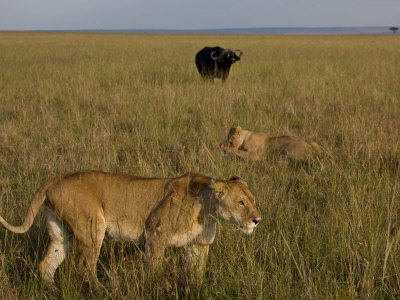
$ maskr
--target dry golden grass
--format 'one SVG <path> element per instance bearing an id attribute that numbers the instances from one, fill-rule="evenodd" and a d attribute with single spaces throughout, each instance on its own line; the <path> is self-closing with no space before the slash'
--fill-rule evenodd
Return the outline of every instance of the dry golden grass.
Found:
<path id="1" fill-rule="evenodd" d="M 165 280 L 155 281 L 143 268 L 141 246 L 105 241 L 100 259 L 98 275 L 105 288 L 101 297 L 116 298 L 243 298 L 247 299 L 348 298 L 400 298 L 400 194 L 398 185 L 400 153 L 400 39 L 396 36 L 295 36 L 161 35 L 62 33 L 0 33 L 0 213 L 15 225 L 21 222 L 33 193 L 46 179 L 63 172 L 80 169 L 96 169 L 140 175 L 169 177 L 195 171 L 222 178 L 237 174 L 246 179 L 257 198 L 263 221 L 252 236 L 244 236 L 229 224 L 220 223 L 216 242 L 212 245 L 205 283 L 187 293 L 180 275 L 179 250 L 171 250 Z M 17 236 L 0 227 L 0 298 L 41 298 L 51 296 L 41 283 L 37 267 L 43 256 L 48 238 L 41 215 L 27 234 Z M 225 139 L 229 127 L 238 125 L 250 130 L 266 130 L 272 135 L 295 134 L 320 143 L 325 153 L 307 164 L 294 164 L 284 161 L 243 162 L 228 158 L 211 148 Z M 242 61 L 233 65 L 227 84 L 202 82 L 195 67 L 194 56 L 205 45 L 241 49 L 244 53 Z M 57 275 L 62 297 L 67 299 L 86 298 L 92 293 L 76 276 L 73 259 L 62 266 Z M 181 145 L 191 148 L 210 147 L 210 151 L 181 156 L 172 151 Z"/>

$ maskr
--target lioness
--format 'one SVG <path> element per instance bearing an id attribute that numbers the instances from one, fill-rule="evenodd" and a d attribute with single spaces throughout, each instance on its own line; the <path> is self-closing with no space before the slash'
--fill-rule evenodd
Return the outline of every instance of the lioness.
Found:
<path id="1" fill-rule="evenodd" d="M 226 150 L 239 156 L 246 159 L 260 160 L 264 156 L 269 153 L 276 153 L 295 160 L 301 160 L 307 158 L 314 152 L 320 152 L 320 148 L 319 145 L 313 142 L 309 143 L 294 136 L 287 136 L 271 137 L 265 132 L 256 132 L 244 130 L 240 126 L 236 127 L 230 128 L 227 141 L 228 146 Z"/>
<path id="2" fill-rule="evenodd" d="M 45 257 L 40 265 L 40 271 L 43 278 L 49 285 L 54 285 L 54 273 L 70 251 L 74 239 L 79 255 L 78 271 L 97 286 L 96 266 L 101 246 L 106 232 L 114 239 L 138 240 L 142 235 L 145 239 L 145 252 L 151 266 L 159 267 L 166 247 L 178 247 L 185 246 L 189 265 L 201 276 L 207 257 L 209 245 L 213 243 L 216 232 L 216 219 L 221 218 L 227 220 L 241 228 L 244 232 L 250 234 L 261 220 L 260 216 L 255 206 L 255 200 L 245 181 L 238 177 L 233 177 L 228 180 L 217 180 L 201 174 L 191 173 L 175 178 L 148 178 L 95 171 L 80 171 L 61 175 L 49 180 L 38 189 L 31 203 L 22 226 L 12 226 L 0 216 L 0 222 L 8 229 L 16 233 L 25 233 L 31 226 L 42 204 L 47 222 L 47 228 L 51 241 Z"/>

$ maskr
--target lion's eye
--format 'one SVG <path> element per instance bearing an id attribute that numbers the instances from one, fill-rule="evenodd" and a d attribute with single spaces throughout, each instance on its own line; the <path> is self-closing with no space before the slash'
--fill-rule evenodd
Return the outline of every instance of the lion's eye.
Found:
<path id="1" fill-rule="evenodd" d="M 239 201 L 239 205 L 245 207 L 245 203 L 243 201 Z"/>

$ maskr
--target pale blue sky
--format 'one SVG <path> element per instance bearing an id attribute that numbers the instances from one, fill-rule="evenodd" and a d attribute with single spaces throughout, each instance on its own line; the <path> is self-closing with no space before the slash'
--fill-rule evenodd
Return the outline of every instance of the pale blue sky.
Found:
<path id="1" fill-rule="evenodd" d="M 91 29 L 202 29 L 250 27 L 327 27 L 350 26 L 400 26 L 400 0 L 229 0 L 0 0 L 0 30 L 46 30 Z"/>

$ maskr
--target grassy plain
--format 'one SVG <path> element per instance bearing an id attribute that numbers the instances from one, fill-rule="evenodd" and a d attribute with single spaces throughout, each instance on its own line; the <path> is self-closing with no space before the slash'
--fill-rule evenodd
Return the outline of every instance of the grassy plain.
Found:
<path id="1" fill-rule="evenodd" d="M 0 212 L 10 223 L 19 224 L 36 189 L 47 179 L 63 172 L 80 169 L 96 169 L 147 176 L 176 176 L 193 170 L 220 178 L 236 174 L 245 178 L 256 197 L 263 220 L 253 235 L 245 236 L 228 223 L 219 223 L 217 239 L 212 245 L 204 284 L 186 294 L 179 266 L 180 250 L 169 250 L 165 280 L 157 281 L 143 270 L 143 248 L 128 243 L 106 240 L 101 253 L 98 275 L 105 288 L 100 297 L 115 299 L 195 298 L 218 299 L 297 299 L 301 298 L 382 299 L 400 298 L 400 191 L 399 182 L 400 141 L 400 40 L 398 36 L 295 36 L 161 35 L 64 33 L 0 33 Z M 252 130 L 267 130 L 271 135 L 296 134 L 321 144 L 324 154 L 307 164 L 297 165 L 281 160 L 271 159 L 260 162 L 245 162 L 227 158 L 217 151 L 179 156 L 173 151 L 181 144 L 190 148 L 211 147 L 225 139 L 228 127 L 236 125 Z M 40 299 L 52 297 L 39 280 L 38 265 L 43 256 L 48 239 L 42 215 L 26 235 L 13 234 L 0 227 L 0 298 L 9 299 L 25 298 Z M 200 79 L 194 64 L 195 53 L 205 45 L 238 48 L 244 52 L 241 62 L 233 65 L 227 84 L 204 82 Z M 63 264 L 56 276 L 64 299 L 85 299 L 93 296 L 74 271 L 76 259 Z"/>

